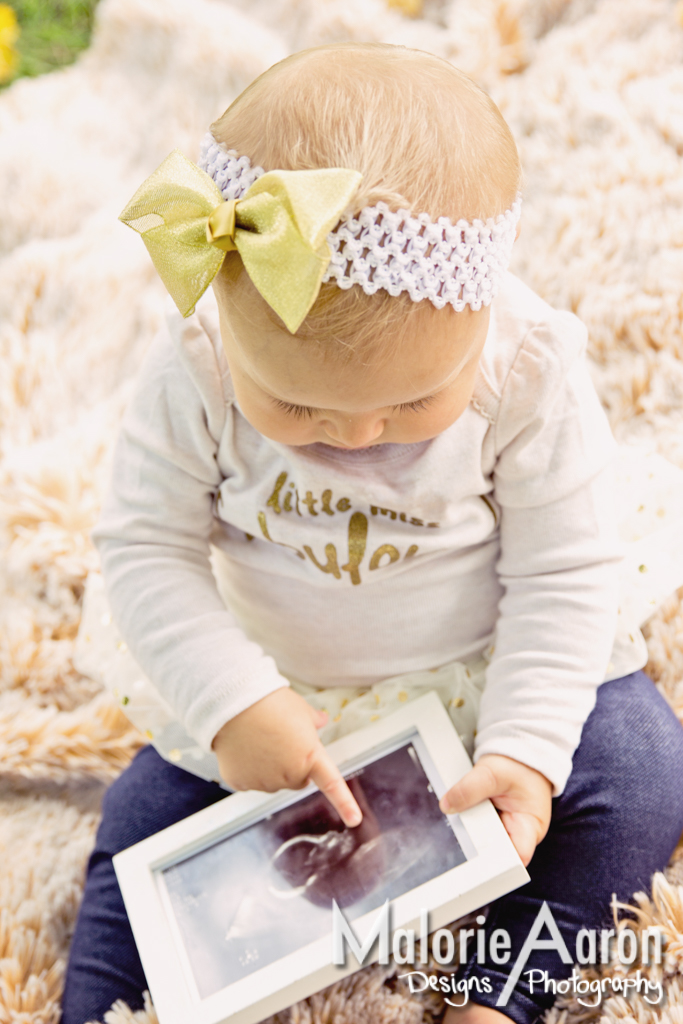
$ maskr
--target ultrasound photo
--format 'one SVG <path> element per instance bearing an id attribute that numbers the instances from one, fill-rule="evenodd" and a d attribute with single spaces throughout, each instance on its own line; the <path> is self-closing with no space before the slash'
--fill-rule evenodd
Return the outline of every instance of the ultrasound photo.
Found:
<path id="1" fill-rule="evenodd" d="M 438 802 L 412 741 L 408 742 L 345 776 L 364 814 L 363 821 L 355 828 L 346 828 L 327 800 L 318 791 L 164 870 L 162 875 L 199 994 L 202 999 L 332 932 L 332 900 L 342 907 L 349 922 L 464 862 L 466 857 L 446 817 L 439 811 Z"/>

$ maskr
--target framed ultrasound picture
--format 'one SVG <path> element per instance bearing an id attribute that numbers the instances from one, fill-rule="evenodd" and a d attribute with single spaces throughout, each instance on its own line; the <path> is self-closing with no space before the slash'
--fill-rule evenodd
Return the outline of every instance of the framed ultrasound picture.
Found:
<path id="1" fill-rule="evenodd" d="M 115 856 L 114 865 L 160 1024 L 254 1024 L 374 961 L 384 960 L 414 933 L 417 949 L 425 949 L 426 935 L 525 883 L 529 878 L 492 804 L 487 801 L 459 815 L 444 816 L 437 801 L 472 765 L 437 694 L 430 692 L 383 719 L 327 746 L 363 810 L 362 824 L 349 830 L 316 787 L 273 794 L 237 792 Z"/>

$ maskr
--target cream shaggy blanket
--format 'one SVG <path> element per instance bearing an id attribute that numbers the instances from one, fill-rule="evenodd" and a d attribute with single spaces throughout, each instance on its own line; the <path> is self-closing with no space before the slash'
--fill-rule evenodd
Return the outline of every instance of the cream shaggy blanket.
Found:
<path id="1" fill-rule="evenodd" d="M 71 659 L 85 577 L 98 565 L 87 534 L 97 515 L 112 442 L 138 365 L 161 317 L 164 294 L 140 241 L 115 218 L 140 182 L 174 146 L 193 158 L 205 128 L 256 75 L 289 52 L 322 42 L 356 39 L 407 43 L 446 56 L 488 87 L 516 134 L 526 173 L 526 201 L 513 269 L 550 302 L 576 312 L 589 326 L 595 379 L 619 439 L 637 440 L 683 466 L 683 8 L 669 0 L 425 0 L 420 17 L 404 14 L 419 1 L 348 0 L 101 0 L 93 45 L 75 66 L 36 80 L 20 80 L 0 96 L 0 857 L 0 1024 L 57 1024 L 64 966 L 103 789 L 129 761 L 142 740 L 96 684 L 76 673 Z M 442 1006 L 406 992 L 390 968 L 371 967 L 277 1018 L 301 1024 L 414 1024 L 438 1020 Z M 656 875 L 653 894 L 638 897 L 642 919 L 663 924 L 668 954 L 661 970 L 669 1003 L 659 1010 L 614 996 L 592 1013 L 570 1002 L 551 1010 L 552 1021 L 597 1018 L 683 1024 L 683 860 L 674 858 L 666 876 Z M 649 624 L 650 674 L 683 717 L 683 610 L 675 595 Z M 152 1006 L 134 1016 L 121 1004 L 105 1016 L 109 1024 L 156 1022 Z"/>

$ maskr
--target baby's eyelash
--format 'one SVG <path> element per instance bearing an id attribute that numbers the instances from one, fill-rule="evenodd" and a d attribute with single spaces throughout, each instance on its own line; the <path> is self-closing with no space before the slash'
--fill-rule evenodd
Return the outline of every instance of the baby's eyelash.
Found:
<path id="1" fill-rule="evenodd" d="M 421 411 L 434 401 L 435 396 L 427 396 L 427 397 L 408 403 L 402 403 L 393 407 L 395 412 L 397 410 L 401 412 L 410 411 Z"/>
<path id="2" fill-rule="evenodd" d="M 282 411 L 299 419 L 308 419 L 312 418 L 316 410 L 310 407 L 302 406 L 280 400 L 273 398 L 274 405 Z M 410 411 L 414 412 L 423 410 L 434 400 L 435 396 L 427 396 L 427 397 L 408 403 L 402 403 L 393 407 L 394 411 L 398 411 L 403 412 Z"/>
<path id="3" fill-rule="evenodd" d="M 281 410 L 288 414 L 292 415 L 298 419 L 311 419 L 315 410 L 310 407 L 300 406 L 277 399 L 273 399 L 276 406 Z"/>

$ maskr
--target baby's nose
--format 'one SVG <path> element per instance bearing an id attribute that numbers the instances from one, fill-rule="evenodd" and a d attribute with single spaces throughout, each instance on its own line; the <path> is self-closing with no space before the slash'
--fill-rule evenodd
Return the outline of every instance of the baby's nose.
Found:
<path id="1" fill-rule="evenodd" d="M 330 423 L 326 424 L 326 431 L 331 439 L 350 448 L 363 447 L 373 444 L 379 439 L 384 429 L 384 422 L 381 418 L 374 416 L 363 416 L 350 418 L 344 417 Z"/>

